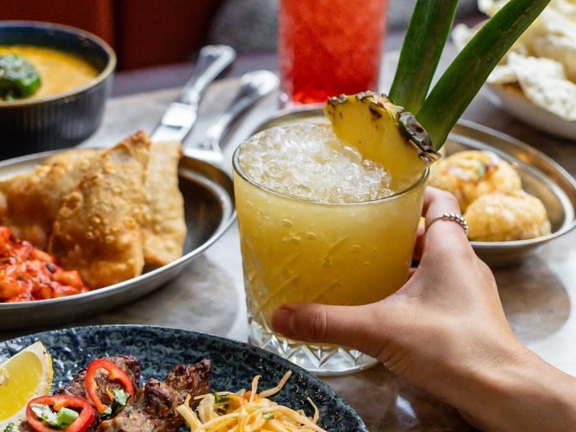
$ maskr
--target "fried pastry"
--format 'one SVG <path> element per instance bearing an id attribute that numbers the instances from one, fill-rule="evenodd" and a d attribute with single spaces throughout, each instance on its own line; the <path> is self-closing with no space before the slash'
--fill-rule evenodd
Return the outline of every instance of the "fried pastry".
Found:
<path id="1" fill-rule="evenodd" d="M 186 232 L 186 227 L 184 217 L 184 201 L 178 185 L 178 165 L 182 155 L 182 149 L 179 142 L 160 142 L 152 144 L 150 160 L 148 167 L 145 190 L 147 195 L 148 215 L 148 222 L 143 226 L 144 236 L 144 256 L 146 264 L 163 266 L 173 261 L 182 255 Z"/>
<path id="2" fill-rule="evenodd" d="M 170 263 L 182 255 L 186 234 L 183 198 L 178 186 L 178 165 L 183 153 L 178 142 L 151 143 L 147 133 L 138 132 L 112 149 L 76 149 L 59 153 L 47 159 L 32 171 L 0 182 L 0 223 L 12 229 L 15 235 L 57 256 L 66 268 L 78 270 L 84 282 L 93 289 L 140 275 L 144 264 L 160 266 Z"/>
<path id="3" fill-rule="evenodd" d="M 78 149 L 57 154 L 47 159 L 43 164 L 36 167 L 32 172 L 23 174 L 0 182 L 0 224 L 10 227 L 16 237 L 28 241 L 37 247 L 42 249 L 46 248 L 53 224 L 64 199 L 77 184 L 90 166 L 92 158 L 97 154 L 97 150 Z"/>
<path id="4" fill-rule="evenodd" d="M 433 186 L 450 192 L 455 195 L 459 202 L 461 210 L 464 212 L 471 203 L 484 194 L 499 191 L 505 193 L 520 190 L 522 186 L 520 176 L 511 164 L 499 157 L 494 152 L 471 150 L 456 153 L 438 161 L 431 168 L 429 184 Z"/>
<path id="5" fill-rule="evenodd" d="M 487 242 L 520 240 L 533 238 L 550 234 L 551 226 L 545 207 L 539 199 L 521 190 L 508 193 L 495 192 L 481 196 L 470 205 L 464 214 L 469 226 L 469 240 Z"/>
<path id="6" fill-rule="evenodd" d="M 144 188 L 151 144 L 148 136 L 140 131 L 112 148 L 104 151 L 91 161 L 90 167 L 78 184 L 66 198 L 54 222 L 47 250 L 57 257 L 65 268 L 77 270 L 84 282 L 92 288 L 97 288 L 114 284 L 140 275 L 144 265 L 142 226 L 146 223 L 146 213 L 145 208 L 147 200 Z"/>

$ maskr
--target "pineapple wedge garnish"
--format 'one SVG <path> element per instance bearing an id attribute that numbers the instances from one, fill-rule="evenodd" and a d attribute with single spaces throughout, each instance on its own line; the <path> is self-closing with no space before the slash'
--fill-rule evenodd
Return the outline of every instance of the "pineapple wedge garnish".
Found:
<path id="1" fill-rule="evenodd" d="M 349 143 L 358 149 L 365 159 L 369 159 L 382 164 L 387 171 L 392 175 L 392 190 L 401 190 L 414 183 L 420 178 L 427 167 L 440 157 L 431 143 L 428 135 L 412 114 L 391 102 L 385 95 L 370 92 L 347 96 L 346 95 L 330 98 L 324 109 L 325 114 L 330 121 L 334 132 L 338 138 Z"/>
<path id="2" fill-rule="evenodd" d="M 494 68 L 518 38 L 542 12 L 551 0 L 509 0 L 478 32 L 453 61 L 430 91 L 429 87 L 453 21 L 459 0 L 417 0 L 400 56 L 395 78 L 390 91 L 394 103 L 384 95 L 368 92 L 355 95 L 330 98 L 324 110 L 336 135 L 341 139 L 357 147 L 364 157 L 381 163 L 393 178 L 392 188 L 397 191 L 414 182 L 430 164 L 439 157 L 437 150 L 441 148 L 456 123 Z"/>

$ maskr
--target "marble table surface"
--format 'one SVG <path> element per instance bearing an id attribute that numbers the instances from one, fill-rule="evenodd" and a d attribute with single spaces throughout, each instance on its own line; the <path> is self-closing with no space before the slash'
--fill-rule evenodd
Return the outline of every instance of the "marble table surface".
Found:
<path id="1" fill-rule="evenodd" d="M 59 327 L 95 324 L 113 324 L 124 323 L 165 325 L 218 335 L 241 341 L 247 341 L 247 326 L 238 231 L 235 223 L 220 239 L 188 266 L 178 277 L 147 296 L 115 310 L 103 312 Z M 576 312 L 571 309 L 576 300 L 576 230 L 536 250 L 528 259 L 517 266 L 494 270 L 508 320 L 521 341 L 552 364 L 570 374 L 576 374 L 576 345 L 573 338 L 576 333 Z M 347 376 L 323 378 L 357 410 L 371 431 L 461 431 L 472 430 L 455 410 L 421 392 L 393 376 L 380 364 L 368 370 Z M 86 142 L 85 146 L 111 146 L 138 129 L 150 131 L 177 92 L 176 88 L 111 99 L 108 103 L 103 124 L 100 130 Z M 490 103 L 481 91 L 464 115 L 465 118 L 506 133 L 529 144 L 553 158 L 572 174 L 576 175 L 576 143 L 547 136 L 518 121 Z M 238 79 L 218 81 L 209 89 L 201 106 L 198 124 L 187 142 L 197 142 L 210 124 L 230 101 L 238 84 Z M 270 115 L 276 108 L 277 95 L 273 94 L 265 99 L 230 130 L 225 141 L 224 151 L 226 158 L 224 169 L 230 173 L 230 156 L 234 148 L 266 115 Z M 0 331 L 0 341 L 25 332 L 4 332 Z M 385 61 L 394 62 L 392 54 Z"/>

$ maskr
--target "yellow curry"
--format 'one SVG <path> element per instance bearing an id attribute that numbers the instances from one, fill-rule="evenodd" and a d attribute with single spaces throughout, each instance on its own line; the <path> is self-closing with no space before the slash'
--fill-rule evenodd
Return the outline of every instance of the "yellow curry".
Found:
<path id="1" fill-rule="evenodd" d="M 83 59 L 68 53 L 54 49 L 42 47 L 23 45 L 15 45 L 7 46 L 0 45 L 0 56 L 10 54 L 15 54 L 23 57 L 36 68 L 41 79 L 41 85 L 39 89 L 31 98 L 35 99 L 48 97 L 73 90 L 86 84 L 98 75 L 98 70 Z"/>

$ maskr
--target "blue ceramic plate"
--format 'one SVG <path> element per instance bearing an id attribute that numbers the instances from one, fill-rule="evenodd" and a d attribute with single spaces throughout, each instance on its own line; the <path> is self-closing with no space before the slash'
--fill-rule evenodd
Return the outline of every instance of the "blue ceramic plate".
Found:
<path id="1" fill-rule="evenodd" d="M 91 360 L 98 357 L 132 353 L 142 362 L 142 380 L 147 380 L 152 377 L 162 379 L 177 363 L 192 364 L 203 358 L 211 358 L 213 366 L 210 384 L 213 390 L 236 391 L 243 388 L 249 388 L 253 377 L 261 374 L 260 389 L 274 387 L 287 370 L 292 370 L 293 374 L 281 392 L 272 398 L 276 401 L 295 409 L 303 409 L 307 414 L 313 415 L 306 397 L 311 398 L 320 410 L 320 426 L 330 431 L 353 432 L 369 431 L 366 426 L 350 406 L 327 385 L 308 372 L 277 356 L 249 345 L 217 337 L 174 328 L 126 325 L 80 327 L 44 332 L 21 337 L 0 343 L 0 363 L 39 339 L 53 357 L 54 381 L 56 387 L 66 384 Z"/>

